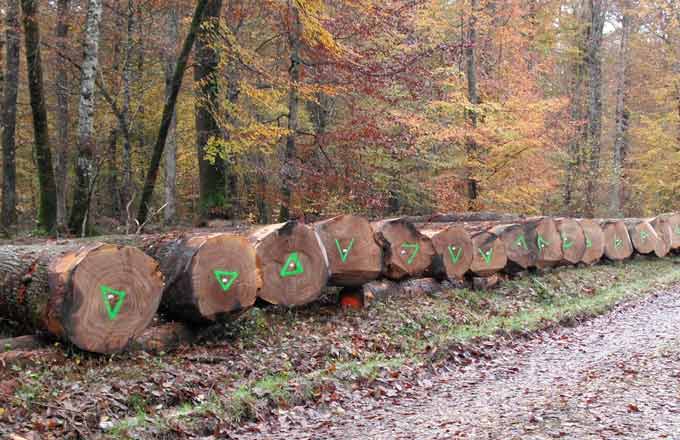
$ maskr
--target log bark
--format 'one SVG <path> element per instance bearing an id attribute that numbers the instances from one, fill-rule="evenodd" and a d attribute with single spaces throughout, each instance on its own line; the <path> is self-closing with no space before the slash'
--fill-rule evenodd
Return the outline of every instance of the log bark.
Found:
<path id="1" fill-rule="evenodd" d="M 507 214 L 488 212 L 463 212 L 461 213 L 435 213 L 430 215 L 416 216 L 409 216 L 401 217 L 405 220 L 415 224 L 422 223 L 450 223 L 473 222 L 483 222 L 490 221 L 494 222 L 511 223 L 519 222 L 527 217 L 514 214 Z"/>
<path id="2" fill-rule="evenodd" d="M 285 223 L 276 224 L 267 226 L 253 233 L 249 238 L 254 244 L 260 268 L 262 279 L 262 286 L 257 295 L 268 303 L 290 306 L 304 305 L 318 298 L 328 279 L 328 264 L 324 249 L 317 236 L 312 229 L 296 221 L 290 221 Z"/>
<path id="3" fill-rule="evenodd" d="M 49 343 L 46 338 L 34 335 L 26 335 L 13 338 L 0 339 L 0 353 L 15 350 L 33 350 L 46 347 Z"/>
<path id="4" fill-rule="evenodd" d="M 656 251 L 658 247 L 657 243 L 659 239 L 658 235 L 655 230 L 649 222 L 643 219 L 628 219 L 624 221 L 627 228 L 634 250 L 640 254 L 650 254 Z"/>
<path id="5" fill-rule="evenodd" d="M 600 222 L 604 236 L 604 255 L 609 259 L 615 261 L 620 261 L 631 257 L 633 253 L 633 246 L 626 226 L 623 220 L 603 220 Z"/>
<path id="6" fill-rule="evenodd" d="M 591 219 L 579 219 L 578 222 L 583 230 L 585 242 L 585 251 L 581 261 L 585 264 L 590 265 L 594 264 L 601 260 L 604 254 L 604 233 L 599 223 Z"/>
<path id="7" fill-rule="evenodd" d="M 435 279 L 431 278 L 419 278 L 406 280 L 399 282 L 388 280 L 378 280 L 370 282 L 358 288 L 354 287 L 350 287 L 343 289 L 340 293 L 340 303 L 345 307 L 356 309 L 357 308 L 365 308 L 377 301 L 383 301 L 389 298 L 418 296 L 423 295 L 433 295 L 442 292 L 443 288 L 441 284 Z"/>
<path id="8" fill-rule="evenodd" d="M 581 225 L 575 219 L 561 218 L 555 220 L 562 245 L 563 258 L 562 261 L 563 264 L 576 264 L 582 261 L 586 250 L 586 243 L 584 231 Z"/>
<path id="9" fill-rule="evenodd" d="M 325 249 L 329 264 L 329 283 L 338 286 L 359 286 L 365 283 L 376 279 L 380 276 L 382 269 L 382 250 L 376 241 L 369 221 L 363 217 L 348 215 L 341 215 L 315 224 L 314 229 Z"/>
<path id="10" fill-rule="evenodd" d="M 659 216 L 648 220 L 656 232 L 658 238 L 655 249 L 655 254 L 661 258 L 665 257 L 671 251 L 672 235 L 672 231 L 670 223 L 666 217 Z"/>
<path id="11" fill-rule="evenodd" d="M 17 328 L 25 333 L 45 332 L 72 343 L 83 350 L 100 353 L 114 353 L 122 350 L 149 325 L 159 305 L 163 283 L 156 261 L 134 248 L 96 243 L 88 245 L 65 245 L 7 246 L 0 248 L 0 267 L 4 276 L 0 298 L 0 317 L 16 322 Z"/>
<path id="12" fill-rule="evenodd" d="M 171 322 L 157 326 L 149 328 L 138 338 L 133 341 L 129 347 L 131 351 L 144 351 L 152 353 L 170 352 L 177 349 L 182 345 L 187 345 L 197 341 L 199 334 L 195 329 L 182 322 Z"/>
<path id="13" fill-rule="evenodd" d="M 383 275 L 394 280 L 398 280 L 408 277 L 413 278 L 418 277 L 431 269 L 435 252 L 432 242 L 428 237 L 418 231 L 413 224 L 397 217 L 396 219 L 388 219 L 373 223 L 376 240 L 383 249 Z"/>
<path id="14" fill-rule="evenodd" d="M 469 233 L 461 225 L 451 225 L 442 230 L 421 230 L 422 233 L 431 239 L 436 254 L 433 260 L 432 271 L 436 278 L 462 279 L 465 274 L 470 268 L 473 258 L 473 244 Z"/>
<path id="15" fill-rule="evenodd" d="M 208 324 L 215 321 L 229 313 L 248 308 L 254 304 L 260 281 L 254 248 L 245 237 L 219 233 L 184 236 L 171 240 L 165 240 L 145 246 L 144 251 L 158 260 L 166 282 L 160 309 L 165 314 L 173 318 L 196 324 Z"/>
<path id="16" fill-rule="evenodd" d="M 473 259 L 470 270 L 477 275 L 482 277 L 492 275 L 503 270 L 508 261 L 503 241 L 495 234 L 491 232 L 486 231 L 472 234 L 473 248 Z"/>

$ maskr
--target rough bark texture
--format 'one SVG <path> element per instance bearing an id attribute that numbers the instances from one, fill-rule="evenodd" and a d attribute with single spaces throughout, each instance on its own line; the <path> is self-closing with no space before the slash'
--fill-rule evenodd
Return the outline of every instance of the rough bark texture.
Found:
<path id="1" fill-rule="evenodd" d="M 474 250 L 472 240 L 469 233 L 460 225 L 451 225 L 442 230 L 420 230 L 423 234 L 431 239 L 436 254 L 433 259 L 432 271 L 435 276 L 439 278 L 457 279 L 461 280 L 472 264 Z"/>
<path id="2" fill-rule="evenodd" d="M 478 222 L 493 221 L 505 223 L 512 223 L 524 220 L 525 216 L 513 214 L 508 214 L 488 212 L 463 212 L 461 213 L 435 213 L 430 215 L 418 216 L 409 216 L 401 217 L 405 220 L 417 224 L 425 223 L 424 227 L 428 227 L 427 223 L 445 223 L 468 222 Z"/>
<path id="3" fill-rule="evenodd" d="M 70 94 L 68 72 L 68 64 L 62 54 L 66 53 L 70 16 L 70 0 L 57 0 L 57 21 L 55 33 L 56 39 L 57 54 L 55 86 L 55 93 L 57 100 L 56 125 L 57 131 L 57 146 L 55 158 L 55 177 L 57 196 L 57 222 L 60 228 L 65 228 L 67 212 L 67 180 L 69 160 L 69 98 Z"/>
<path id="4" fill-rule="evenodd" d="M 576 264 L 582 261 L 586 250 L 586 244 L 585 235 L 582 226 L 574 219 L 561 218 L 555 220 L 562 245 L 563 256 L 562 261 L 563 264 Z"/>
<path id="5" fill-rule="evenodd" d="M 286 138 L 283 161 L 281 169 L 281 204 L 279 216 L 279 221 L 285 221 L 289 219 L 293 192 L 293 184 L 298 174 L 296 162 L 297 149 L 296 140 L 298 125 L 299 95 L 299 84 L 302 70 L 300 55 L 302 40 L 302 25 L 297 7 L 294 1 L 288 0 L 289 17 L 292 24 L 292 28 L 288 36 L 290 52 L 288 112 L 288 128 L 289 132 Z"/>
<path id="6" fill-rule="evenodd" d="M 581 261 L 585 264 L 591 265 L 599 262 L 604 254 L 604 233 L 599 223 L 591 219 L 579 219 L 578 222 L 583 230 L 585 242 L 585 251 Z"/>
<path id="7" fill-rule="evenodd" d="M 252 234 L 249 238 L 254 243 L 262 276 L 262 287 L 258 293 L 259 297 L 270 303 L 291 306 L 306 304 L 318 298 L 328 279 L 328 267 L 323 246 L 312 229 L 295 221 L 290 221 L 285 223 L 266 226 Z"/>
<path id="8" fill-rule="evenodd" d="M 75 184 L 73 205 L 69 222 L 69 228 L 71 232 L 76 233 L 80 232 L 89 213 L 91 196 L 98 167 L 94 160 L 95 149 L 94 126 L 95 96 L 95 81 L 99 62 L 98 55 L 100 27 L 103 5 L 101 0 L 89 0 L 88 5 L 83 45 L 83 60 L 81 69 L 80 92 L 78 115 L 78 136 L 77 149 L 78 155 L 75 168 L 76 180 Z"/>
<path id="9" fill-rule="evenodd" d="M 165 103 L 158 135 L 154 145 L 153 152 L 149 167 L 146 176 L 137 219 L 141 224 L 146 221 L 149 210 L 149 205 L 151 201 L 156 180 L 168 133 L 170 128 L 178 94 L 181 86 L 189 55 L 193 46 L 196 35 L 201 23 L 204 11 L 209 0 L 198 0 L 196 6 L 189 31 L 186 37 L 175 68 L 171 85 L 170 93 Z"/>
<path id="10" fill-rule="evenodd" d="M 218 154 L 210 155 L 206 149 L 211 138 L 221 138 L 220 128 L 214 114 L 219 106 L 219 84 L 218 73 L 219 56 L 213 45 L 212 38 L 214 26 L 221 13 L 222 0 L 209 0 L 204 15 L 204 19 L 197 36 L 196 47 L 196 61 L 194 67 L 194 79 L 199 89 L 195 115 L 196 131 L 196 144 L 199 169 L 199 215 L 201 219 L 220 218 L 228 217 L 227 212 L 230 205 L 226 191 L 227 180 L 224 159 Z"/>
<path id="11" fill-rule="evenodd" d="M 4 90 L 2 116 L 2 159 L 3 167 L 2 204 L 0 226 L 8 227 L 16 222 L 16 207 L 17 203 L 16 184 L 16 144 L 15 140 L 16 130 L 17 100 L 19 81 L 20 47 L 19 6 L 19 0 L 8 0 L 5 15 L 6 59 L 4 78 Z"/>
<path id="12" fill-rule="evenodd" d="M 17 330 L 26 333 L 45 332 L 71 342 L 83 350 L 102 353 L 111 353 L 123 350 L 132 339 L 141 334 L 151 321 L 159 305 L 163 283 L 156 261 L 134 248 L 97 244 L 81 245 L 72 243 L 64 246 L 51 244 L 36 246 L 7 246 L 0 248 L 0 267 L 4 276 L 0 298 L 0 317 L 15 322 Z"/>
<path id="13" fill-rule="evenodd" d="M 402 219 L 398 218 L 384 220 L 372 224 L 376 238 L 383 251 L 383 274 L 388 278 L 395 280 L 411 277 L 418 277 L 432 269 L 433 259 L 436 253 L 430 238 L 419 232 L 413 224 Z"/>
<path id="14" fill-rule="evenodd" d="M 164 184 L 165 200 L 167 205 L 163 212 L 166 225 L 176 223 L 177 217 L 176 173 L 177 162 L 176 111 L 173 111 L 171 123 L 165 148 Z M 166 16 L 167 23 L 165 35 L 166 39 L 165 74 L 166 83 L 165 98 L 167 100 L 171 92 L 171 87 L 172 77 L 176 62 L 176 47 L 179 41 L 179 18 L 176 9 L 169 9 Z"/>
<path id="15" fill-rule="evenodd" d="M 411 279 L 398 282 L 387 280 L 378 280 L 367 283 L 359 288 L 353 288 L 349 287 L 344 289 L 340 292 L 340 303 L 345 306 L 352 308 L 364 308 L 369 307 L 372 303 L 396 297 L 408 297 L 424 295 L 435 295 L 443 291 L 443 287 L 436 279 L 430 278 L 421 278 L 419 279 Z"/>
<path id="16" fill-rule="evenodd" d="M 508 262 L 504 242 L 496 235 L 487 231 L 475 233 L 472 235 L 473 245 L 473 259 L 470 270 L 475 274 L 481 276 L 487 276 L 492 275 L 503 270 Z"/>
<path id="17" fill-rule="evenodd" d="M 647 221 L 643 219 L 627 219 L 625 222 L 634 249 L 637 253 L 644 254 L 650 254 L 656 251 L 659 247 L 657 243 L 659 239 L 658 235 L 652 225 Z"/>
<path id="18" fill-rule="evenodd" d="M 365 283 L 376 279 L 380 276 L 382 268 L 382 249 L 375 240 L 373 230 L 368 220 L 363 217 L 348 215 L 342 215 L 315 224 L 314 228 L 319 237 L 328 258 L 329 266 L 330 284 L 341 286 L 359 286 Z"/>
<path id="19" fill-rule="evenodd" d="M 149 328 L 138 338 L 132 341 L 129 347 L 130 351 L 144 351 L 152 353 L 166 353 L 175 350 L 181 346 L 190 344 L 197 340 L 199 335 L 195 329 L 182 322 L 172 322 Z"/>
<path id="20" fill-rule="evenodd" d="M 54 177 L 48 131 L 48 123 L 43 84 L 43 76 L 40 49 L 40 34 L 37 14 L 38 0 L 22 0 L 24 37 L 28 72 L 29 90 L 34 132 L 34 153 L 37 169 L 39 188 L 39 197 L 38 220 L 39 226 L 47 231 L 54 231 L 56 224 L 57 202 L 55 181 Z"/>
<path id="21" fill-rule="evenodd" d="M 208 324 L 228 313 L 247 308 L 254 304 L 257 290 L 260 286 L 260 277 L 257 269 L 255 250 L 246 238 L 227 234 L 205 234 L 182 237 L 144 247 L 145 252 L 158 260 L 166 282 L 160 310 L 171 317 L 197 324 Z"/>
<path id="22" fill-rule="evenodd" d="M 604 255 L 609 259 L 615 261 L 620 261 L 631 257 L 634 250 L 627 228 L 623 220 L 602 220 L 601 225 L 604 236 Z"/>

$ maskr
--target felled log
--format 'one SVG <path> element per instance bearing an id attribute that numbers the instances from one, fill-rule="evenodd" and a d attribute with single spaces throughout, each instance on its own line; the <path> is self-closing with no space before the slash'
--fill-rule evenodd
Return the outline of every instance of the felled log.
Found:
<path id="1" fill-rule="evenodd" d="M 397 280 L 408 277 L 413 278 L 419 277 L 431 268 L 435 254 L 434 248 L 430 238 L 419 232 L 413 224 L 402 219 L 397 218 L 376 222 L 372 224 L 375 234 L 376 240 L 382 248 L 383 254 L 383 275 L 390 279 Z"/>
<path id="2" fill-rule="evenodd" d="M 488 290 L 496 286 L 500 283 L 500 277 L 496 274 L 490 276 L 484 277 L 473 277 L 473 281 L 472 283 L 473 289 L 477 291 Z"/>
<path id="3" fill-rule="evenodd" d="M 512 223 L 510 224 L 503 224 L 492 227 L 489 231 L 497 236 L 504 243 L 505 251 L 507 258 L 506 272 L 513 273 L 533 267 L 536 263 L 537 256 L 536 249 L 530 245 L 523 225 L 518 223 Z"/>
<path id="4" fill-rule="evenodd" d="M 482 222 L 491 222 L 514 223 L 523 221 L 526 217 L 522 215 L 486 212 L 463 212 L 461 213 L 436 213 L 428 215 L 416 216 L 411 216 L 401 217 L 405 220 L 415 224 L 440 223 L 459 223 Z"/>
<path id="5" fill-rule="evenodd" d="M 627 228 L 634 250 L 640 254 L 649 254 L 657 250 L 659 237 L 655 230 L 649 222 L 643 219 L 626 219 L 624 222 Z"/>
<path id="6" fill-rule="evenodd" d="M 553 219 L 549 217 L 536 217 L 527 219 L 522 223 L 529 246 L 534 252 L 536 256 L 535 266 L 538 268 L 545 268 L 557 266 L 563 260 L 562 244 L 562 240 Z"/>
<path id="7" fill-rule="evenodd" d="M 285 223 L 269 225 L 253 233 L 249 238 L 254 245 L 259 264 L 262 281 L 262 286 L 258 292 L 258 296 L 269 303 L 287 306 L 294 306 L 306 304 L 318 298 L 328 279 L 328 267 L 325 253 L 322 246 L 313 230 L 307 226 L 296 221 L 290 221 Z"/>
<path id="8" fill-rule="evenodd" d="M 46 339 L 46 338 L 35 335 L 26 335 L 12 338 L 0 339 L 0 352 L 15 350 L 32 350 L 42 348 L 50 344 Z"/>
<path id="9" fill-rule="evenodd" d="M 381 301 L 389 298 L 404 297 L 410 297 L 422 295 L 433 295 L 442 292 L 442 286 L 436 279 L 430 278 L 421 278 L 417 279 L 409 279 L 398 282 L 387 280 L 378 280 L 367 283 L 359 287 L 350 287 L 343 289 L 340 293 L 340 302 L 343 306 L 354 309 L 361 307 L 365 308 L 377 301 Z"/>
<path id="10" fill-rule="evenodd" d="M 186 236 L 166 241 L 156 241 L 151 245 L 145 246 L 144 250 L 158 260 L 166 282 L 160 309 L 163 313 L 176 319 L 198 324 L 208 324 L 229 313 L 248 308 L 254 304 L 260 279 L 256 264 L 255 249 L 247 238 L 228 234 L 218 233 Z"/>
<path id="11" fill-rule="evenodd" d="M 665 218 L 669 225 L 671 230 L 671 250 L 680 250 L 680 213 L 670 213 L 668 214 L 664 214 L 660 216 Z"/>
<path id="12" fill-rule="evenodd" d="M 198 338 L 198 330 L 182 322 L 170 322 L 154 327 L 150 327 L 130 344 L 130 350 L 137 351 L 144 351 L 152 353 L 169 352 L 175 350 L 182 345 L 192 344 Z"/>
<path id="13" fill-rule="evenodd" d="M 633 253 L 633 246 L 626 226 L 623 220 L 615 219 L 610 220 L 604 220 L 600 221 L 604 236 L 604 255 L 609 259 L 615 261 L 620 261 L 631 257 Z"/>
<path id="14" fill-rule="evenodd" d="M 85 246 L 48 244 L 29 246 L 0 246 L 0 272 L 4 275 L 0 297 L 0 317 L 17 323 L 17 329 L 25 333 L 45 332 L 72 343 L 83 350 L 100 353 L 112 353 L 121 351 L 148 326 L 158 308 L 163 287 L 163 278 L 154 260 L 135 248 L 97 243 Z"/>
<path id="15" fill-rule="evenodd" d="M 382 269 L 382 251 L 375 239 L 372 227 L 366 218 L 352 215 L 341 215 L 315 224 L 314 228 L 319 237 L 328 258 L 330 276 L 329 284 L 340 286 L 359 286 L 365 283 L 376 279 L 380 276 Z"/>
<path id="16" fill-rule="evenodd" d="M 435 276 L 439 278 L 461 279 L 470 268 L 473 258 L 473 244 L 469 233 L 462 226 L 453 224 L 439 230 L 426 229 L 420 231 L 425 235 L 431 239 L 436 254 L 433 260 L 432 271 Z"/>
<path id="17" fill-rule="evenodd" d="M 472 234 L 473 248 L 473 259 L 470 270 L 475 274 L 479 276 L 487 276 L 492 275 L 504 269 L 507 263 L 507 257 L 504 243 L 496 234 L 486 231 Z"/>
<path id="18" fill-rule="evenodd" d="M 658 216 L 649 220 L 649 222 L 652 226 L 657 234 L 657 241 L 655 251 L 656 256 L 663 258 L 670 252 L 672 240 L 672 231 L 670 223 L 666 217 L 662 216 Z"/>
<path id="19" fill-rule="evenodd" d="M 601 227 L 597 221 L 590 219 L 578 219 L 577 221 L 583 230 L 585 242 L 585 251 L 581 260 L 582 263 L 589 265 L 595 264 L 601 260 L 604 254 L 605 246 L 605 242 L 604 233 Z"/>
<path id="20" fill-rule="evenodd" d="M 576 264 L 582 261 L 583 258 L 586 251 L 586 244 L 585 235 L 582 227 L 576 220 L 567 218 L 560 218 L 555 220 L 555 221 L 562 245 L 562 264 Z"/>

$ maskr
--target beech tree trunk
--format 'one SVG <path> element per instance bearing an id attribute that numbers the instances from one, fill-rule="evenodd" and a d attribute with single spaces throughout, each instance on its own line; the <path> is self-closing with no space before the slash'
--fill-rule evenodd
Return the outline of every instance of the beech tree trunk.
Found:
<path id="1" fill-rule="evenodd" d="M 259 297 L 272 304 L 278 304 L 286 306 L 293 306 L 306 304 L 318 298 L 328 279 L 328 266 L 323 246 L 312 229 L 296 221 L 290 221 L 285 223 L 269 225 L 255 232 L 249 237 L 255 247 L 262 276 L 262 287 L 258 293 Z"/>
<path id="2" fill-rule="evenodd" d="M 473 108 L 467 111 L 467 116 L 473 132 L 477 125 L 477 107 L 480 102 L 477 86 L 476 56 L 477 34 L 476 23 L 479 4 L 479 0 L 471 0 L 470 5 L 470 14 L 468 26 L 468 40 L 465 48 L 466 60 L 466 69 L 468 100 Z M 468 206 L 469 210 L 475 210 L 478 196 L 478 186 L 474 171 L 470 165 L 466 171 Z M 466 142 L 466 152 L 468 160 L 472 162 L 478 153 L 478 146 L 476 140 L 471 135 Z"/>
<path id="3" fill-rule="evenodd" d="M 470 268 L 473 260 L 473 243 L 469 233 L 460 225 L 455 224 L 440 230 L 425 229 L 420 231 L 431 239 L 435 252 L 435 256 L 433 260 L 432 271 L 435 276 L 439 278 L 447 278 L 453 280 L 461 280 Z"/>
<path id="4" fill-rule="evenodd" d="M 583 230 L 585 242 L 585 250 L 581 262 L 588 265 L 594 264 L 600 261 L 604 254 L 605 242 L 604 232 L 597 221 L 590 219 L 578 219 L 577 221 Z"/>
<path id="5" fill-rule="evenodd" d="M 245 309 L 253 305 L 261 282 L 256 263 L 256 256 L 254 248 L 246 238 L 227 234 L 204 234 L 200 235 L 181 237 L 173 240 L 147 243 L 144 247 L 145 251 L 158 261 L 166 282 L 160 309 L 164 313 L 173 318 L 197 324 L 208 324 L 215 321 L 229 313 Z"/>
<path id="6" fill-rule="evenodd" d="M 66 225 L 68 188 L 67 183 L 70 144 L 69 143 L 69 98 L 70 94 L 68 72 L 68 64 L 62 54 L 66 53 L 70 16 L 70 0 L 57 0 L 56 46 L 59 52 L 56 56 L 56 67 L 55 92 L 57 100 L 56 124 L 58 138 L 55 165 L 55 176 L 57 196 L 57 223 L 59 227 L 65 229 Z"/>
<path id="7" fill-rule="evenodd" d="M 69 222 L 69 228 L 71 232 L 76 233 L 80 232 L 89 215 L 91 195 L 98 166 L 94 161 L 95 149 L 94 126 L 95 96 L 95 83 L 98 66 L 98 56 L 100 25 L 103 5 L 101 0 L 88 0 L 88 5 L 83 45 L 84 56 L 81 71 L 81 77 L 78 125 L 79 129 L 77 146 L 78 156 L 75 169 L 76 178 L 73 205 Z"/>
<path id="8" fill-rule="evenodd" d="M 0 246 L 0 269 L 4 275 L 0 298 L 0 317 L 16 323 L 17 329 L 23 332 L 45 332 L 72 343 L 84 350 L 101 353 L 114 353 L 122 350 L 149 325 L 159 305 L 163 284 L 162 277 L 154 260 L 135 248 L 101 244 L 93 244 L 82 246 L 78 244 L 62 245 L 47 244 L 32 246 Z"/>
<path id="9" fill-rule="evenodd" d="M 41 58 L 39 23 L 37 15 L 38 0 L 21 0 L 23 15 L 23 25 L 28 74 L 30 102 L 32 112 L 34 132 L 34 153 L 37 169 L 39 188 L 39 198 L 38 221 L 39 226 L 49 232 L 55 231 L 56 223 L 57 205 L 56 188 L 49 141 L 47 111 L 46 111 Z"/>
<path id="10" fill-rule="evenodd" d="M 176 64 L 171 84 L 170 93 L 165 103 L 158 135 L 154 145 L 153 152 L 149 167 L 146 176 L 138 213 L 137 218 L 140 224 L 146 221 L 149 210 L 149 205 L 152 198 L 161 158 L 162 157 L 173 116 L 177 99 L 181 86 L 189 55 L 193 46 L 196 35 L 200 27 L 202 20 L 203 14 L 210 0 L 197 0 L 196 8 L 192 20 L 190 28 L 185 40 Z"/>
<path id="11" fill-rule="evenodd" d="M 16 223 L 16 207 L 17 203 L 16 184 L 16 137 L 17 100 L 19 81 L 20 47 L 19 6 L 19 0 L 8 0 L 5 16 L 6 60 L 4 78 L 4 90 L 2 114 L 2 153 L 3 174 L 1 222 L 0 226 L 8 227 Z"/>
<path id="12" fill-rule="evenodd" d="M 623 220 L 602 220 L 601 224 L 604 236 L 604 255 L 609 259 L 615 261 L 619 261 L 627 259 L 632 256 L 634 249 L 626 226 Z"/>
<path id="13" fill-rule="evenodd" d="M 329 264 L 330 284 L 340 286 L 358 286 L 376 279 L 380 276 L 382 268 L 382 250 L 375 239 L 372 227 L 366 218 L 349 215 L 341 215 L 315 224 L 314 228 L 324 248 Z"/>
<path id="14" fill-rule="evenodd" d="M 165 156 L 165 165 L 164 169 L 165 175 L 164 184 L 166 208 L 164 210 L 164 219 L 166 224 L 172 224 L 176 222 L 177 218 L 176 171 L 177 165 L 176 111 L 173 111 L 171 123 L 166 143 Z M 176 49 L 179 39 L 179 19 L 176 9 L 168 9 L 167 16 L 166 40 L 165 75 L 166 82 L 165 99 L 167 100 L 171 92 L 172 75 L 175 68 L 176 60 Z"/>
<path id="15" fill-rule="evenodd" d="M 413 278 L 421 276 L 432 269 L 433 259 L 436 253 L 430 238 L 418 231 L 413 224 L 402 219 L 401 218 L 383 220 L 372 224 L 376 238 L 383 251 L 383 275 L 394 280 L 398 280 L 408 277 Z"/>

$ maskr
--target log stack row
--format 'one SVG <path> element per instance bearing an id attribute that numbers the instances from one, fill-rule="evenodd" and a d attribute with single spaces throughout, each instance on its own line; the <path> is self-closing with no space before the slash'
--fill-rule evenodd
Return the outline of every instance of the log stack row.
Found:
<path id="1" fill-rule="evenodd" d="M 47 334 L 70 342 L 84 350 L 101 353 L 112 353 L 124 350 L 143 334 L 158 310 L 170 318 L 197 326 L 211 323 L 253 305 L 258 298 L 272 304 L 299 306 L 316 300 L 326 285 L 345 287 L 349 293 L 376 279 L 400 280 L 425 276 L 460 280 L 467 278 L 578 264 L 592 265 L 604 258 L 615 261 L 625 260 L 636 253 L 663 257 L 673 250 L 680 251 L 680 214 L 665 214 L 649 219 L 583 219 L 482 215 L 443 215 L 427 218 L 394 218 L 371 223 L 363 217 L 343 215 L 309 226 L 295 221 L 260 228 L 248 236 L 218 233 L 175 236 L 135 240 L 125 239 L 112 244 L 51 243 L 39 246 L 7 246 L 0 248 L 0 320 L 11 322 L 26 332 Z"/>

